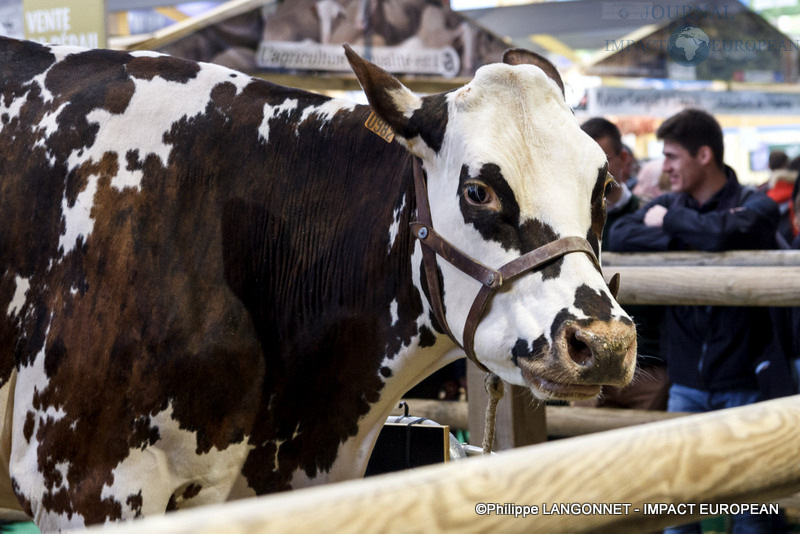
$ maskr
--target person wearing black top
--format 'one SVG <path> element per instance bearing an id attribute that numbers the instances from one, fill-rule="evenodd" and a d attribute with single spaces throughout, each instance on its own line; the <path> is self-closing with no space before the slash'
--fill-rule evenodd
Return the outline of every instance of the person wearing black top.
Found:
<path id="1" fill-rule="evenodd" d="M 689 109 L 672 116 L 659 127 L 656 136 L 664 141 L 664 171 L 669 174 L 671 192 L 656 198 L 634 213 L 621 217 L 610 230 L 609 238 L 612 249 L 623 251 L 660 251 L 683 250 L 716 251 L 777 248 L 776 233 L 779 217 L 778 206 L 763 193 L 740 184 L 733 169 L 723 163 L 723 135 L 718 122 L 709 114 L 701 110 Z M 775 373 L 781 367 L 786 375 L 790 374 L 786 360 L 763 365 L 771 357 L 772 327 L 768 308 L 759 307 L 707 306 L 666 306 L 661 342 L 661 353 L 665 360 L 671 383 L 668 404 L 668 411 L 703 412 L 753 403 L 762 399 L 757 372 Z M 737 529 L 744 528 L 742 532 L 772 532 L 774 517 L 747 514 L 732 517 Z M 699 523 L 666 530 L 670 532 L 700 532 Z"/>

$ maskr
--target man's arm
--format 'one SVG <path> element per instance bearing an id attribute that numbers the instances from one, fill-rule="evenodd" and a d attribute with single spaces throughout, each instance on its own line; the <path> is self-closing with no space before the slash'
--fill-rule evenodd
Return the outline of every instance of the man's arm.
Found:
<path id="1" fill-rule="evenodd" d="M 663 216 L 663 228 L 666 233 L 678 239 L 694 250 L 713 251 L 774 248 L 779 212 L 776 204 L 765 195 L 758 193 L 751 193 L 741 206 L 727 210 L 702 213 L 683 207 L 672 208 Z"/>
<path id="2" fill-rule="evenodd" d="M 663 195 L 651 201 L 635 212 L 621 217 L 609 228 L 605 228 L 609 233 L 609 251 L 628 252 L 657 251 L 665 251 L 670 249 L 671 236 L 664 232 L 662 227 L 655 225 L 659 211 L 665 211 L 670 201 L 671 195 Z"/>

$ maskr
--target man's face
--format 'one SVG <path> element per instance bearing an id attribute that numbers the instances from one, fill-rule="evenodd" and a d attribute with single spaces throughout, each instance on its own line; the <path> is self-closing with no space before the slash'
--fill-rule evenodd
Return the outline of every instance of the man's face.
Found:
<path id="1" fill-rule="evenodd" d="M 701 187 L 705 174 L 702 166 L 697 157 L 693 157 L 687 150 L 677 143 L 670 141 L 664 141 L 663 154 L 665 158 L 663 165 L 663 171 L 669 175 L 670 186 L 672 192 L 687 193 L 692 194 Z"/>
<path id="2" fill-rule="evenodd" d="M 611 140 L 609 137 L 603 137 L 596 140 L 607 156 L 608 162 L 608 172 L 618 180 L 621 180 L 626 161 L 624 152 L 616 153 L 614 152 Z"/>

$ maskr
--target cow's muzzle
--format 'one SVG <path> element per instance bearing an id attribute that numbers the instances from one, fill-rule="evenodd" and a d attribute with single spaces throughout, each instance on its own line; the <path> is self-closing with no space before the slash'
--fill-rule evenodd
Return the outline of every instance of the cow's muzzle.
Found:
<path id="1" fill-rule="evenodd" d="M 549 399 L 576 400 L 597 397 L 603 385 L 623 387 L 632 380 L 636 363 L 636 329 L 629 320 L 596 321 L 567 321 L 559 329 L 549 352 L 533 360 L 517 360 L 523 376 L 537 397 Z"/>

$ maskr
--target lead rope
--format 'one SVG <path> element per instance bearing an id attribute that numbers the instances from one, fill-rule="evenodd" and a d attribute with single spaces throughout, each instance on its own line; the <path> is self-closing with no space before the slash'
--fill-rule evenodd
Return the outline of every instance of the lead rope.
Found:
<path id="1" fill-rule="evenodd" d="M 484 385 L 489 398 L 488 399 L 485 421 L 485 426 L 482 446 L 483 450 L 483 454 L 490 454 L 493 446 L 495 435 L 496 412 L 498 403 L 504 394 L 504 385 L 501 379 L 496 375 L 492 373 L 487 373 L 484 381 Z"/>

